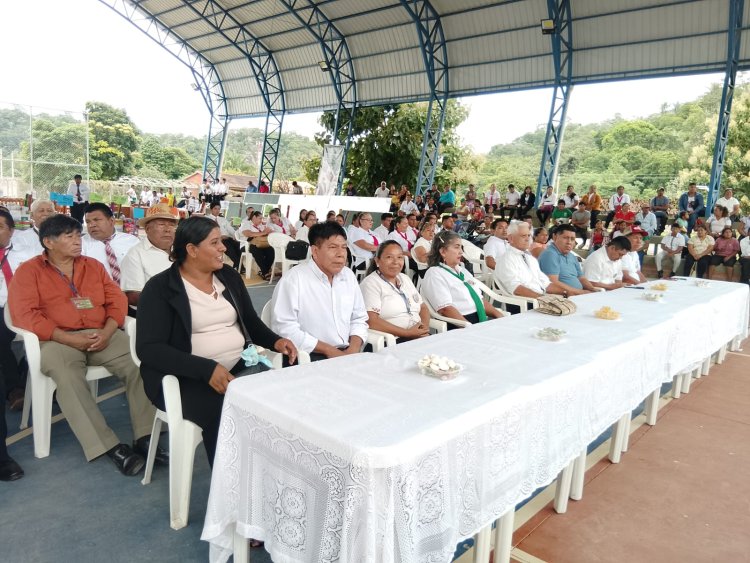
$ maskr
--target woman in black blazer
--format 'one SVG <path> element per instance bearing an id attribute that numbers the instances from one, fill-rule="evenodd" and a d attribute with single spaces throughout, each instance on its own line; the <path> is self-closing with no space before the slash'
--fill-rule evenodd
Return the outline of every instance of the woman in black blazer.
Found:
<path id="1" fill-rule="evenodd" d="M 214 456 L 224 395 L 228 384 L 245 366 L 239 355 L 250 342 L 287 355 L 291 364 L 296 360 L 296 349 L 290 341 L 277 335 L 262 323 L 253 307 L 241 276 L 233 269 L 223 264 L 224 245 L 221 240 L 221 233 L 216 223 L 204 217 L 193 217 L 179 222 L 171 255 L 174 265 L 147 281 L 140 297 L 137 323 L 136 350 L 141 363 L 141 372 L 147 397 L 160 409 L 165 409 L 161 381 L 165 374 L 175 375 L 179 380 L 184 418 L 202 427 L 204 444 L 211 464 Z"/>
<path id="2" fill-rule="evenodd" d="M 532 190 L 531 186 L 526 186 L 520 200 L 519 204 L 519 208 L 520 212 L 517 217 L 520 220 L 524 216 L 528 214 L 530 210 L 534 207 L 535 201 L 535 195 Z"/>

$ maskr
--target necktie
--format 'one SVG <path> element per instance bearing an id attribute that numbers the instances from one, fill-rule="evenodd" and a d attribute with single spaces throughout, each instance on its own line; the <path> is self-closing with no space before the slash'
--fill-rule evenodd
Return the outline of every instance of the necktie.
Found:
<path id="1" fill-rule="evenodd" d="M 108 263 L 110 267 L 111 276 L 114 282 L 119 285 L 121 276 L 120 268 L 114 251 L 110 243 L 110 241 L 116 236 L 114 235 L 108 239 L 105 239 L 104 244 Z"/>
<path id="2" fill-rule="evenodd" d="M 80 189 L 80 185 L 77 185 L 76 188 L 76 193 L 77 201 L 80 202 L 82 201 L 82 198 Z"/>
<path id="3" fill-rule="evenodd" d="M 9 249 L 3 248 L 0 251 L 0 264 L 2 264 L 2 272 L 5 279 L 6 287 L 8 287 L 11 281 L 12 277 L 12 271 L 6 255 Z"/>

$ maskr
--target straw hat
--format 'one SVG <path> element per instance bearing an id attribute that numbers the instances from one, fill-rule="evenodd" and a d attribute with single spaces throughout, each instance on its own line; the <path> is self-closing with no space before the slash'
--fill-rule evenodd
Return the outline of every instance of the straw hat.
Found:
<path id="1" fill-rule="evenodd" d="M 171 220 L 176 223 L 178 220 L 178 212 L 176 208 L 172 208 L 162 202 L 147 209 L 144 217 L 138 220 L 138 227 L 144 227 L 151 221 L 157 219 L 162 219 Z"/>

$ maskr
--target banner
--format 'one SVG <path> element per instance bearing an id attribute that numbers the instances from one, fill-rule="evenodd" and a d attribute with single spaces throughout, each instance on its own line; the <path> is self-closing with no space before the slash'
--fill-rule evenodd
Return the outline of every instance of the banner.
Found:
<path id="1" fill-rule="evenodd" d="M 325 145 L 316 188 L 316 195 L 335 195 L 344 154 L 344 145 Z"/>

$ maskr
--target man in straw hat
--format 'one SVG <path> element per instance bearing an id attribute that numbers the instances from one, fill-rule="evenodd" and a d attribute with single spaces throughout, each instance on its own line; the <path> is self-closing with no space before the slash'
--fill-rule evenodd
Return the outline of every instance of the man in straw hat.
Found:
<path id="1" fill-rule="evenodd" d="M 161 203 L 148 209 L 145 216 L 138 221 L 139 227 L 145 229 L 146 237 L 130 249 L 122 262 L 122 276 L 121 287 L 128 299 L 128 305 L 133 309 L 137 309 L 140 294 L 147 281 L 155 275 L 167 269 L 171 264 L 169 256 L 174 239 L 176 226 L 178 221 L 177 210 Z"/>

